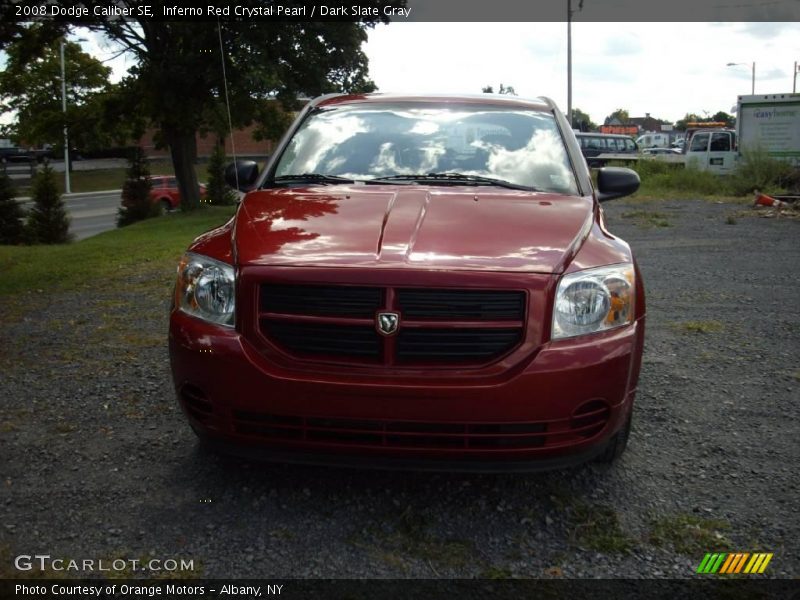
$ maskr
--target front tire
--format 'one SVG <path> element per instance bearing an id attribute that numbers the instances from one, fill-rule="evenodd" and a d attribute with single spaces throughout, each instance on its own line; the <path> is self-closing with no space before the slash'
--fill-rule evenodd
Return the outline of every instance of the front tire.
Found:
<path id="1" fill-rule="evenodd" d="M 167 200 L 163 198 L 160 202 L 162 212 L 166 214 L 167 213 L 172 211 L 172 207 L 171 203 Z"/>

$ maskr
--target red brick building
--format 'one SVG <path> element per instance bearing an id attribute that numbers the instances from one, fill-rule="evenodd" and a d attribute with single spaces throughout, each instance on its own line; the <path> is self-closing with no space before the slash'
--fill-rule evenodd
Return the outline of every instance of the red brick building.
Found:
<path id="1" fill-rule="evenodd" d="M 245 128 L 234 131 L 233 140 L 237 156 L 265 157 L 271 154 L 276 142 L 271 140 L 256 141 L 253 136 L 255 124 Z M 149 158 L 165 158 L 170 156 L 168 146 L 158 148 L 155 141 L 159 130 L 151 127 L 136 143 L 143 148 L 145 155 Z M 197 156 L 201 159 L 206 158 L 210 155 L 217 140 L 216 134 L 209 133 L 204 136 L 197 134 L 196 138 L 197 148 Z M 233 152 L 230 134 L 225 139 L 225 151 L 228 156 L 232 156 Z"/>

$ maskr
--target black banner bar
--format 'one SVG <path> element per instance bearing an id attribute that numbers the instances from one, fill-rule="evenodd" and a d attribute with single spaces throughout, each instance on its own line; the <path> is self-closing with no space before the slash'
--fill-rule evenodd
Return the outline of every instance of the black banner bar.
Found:
<path id="1" fill-rule="evenodd" d="M 669 580 L 640 579 L 636 580 L 410 580 L 387 579 L 367 580 L 306 580 L 284 579 L 240 580 L 209 579 L 205 580 L 79 579 L 64 580 L 44 579 L 0 579 L 0 599 L 80 600 L 93 598 L 138 600 L 148 598 L 167 600 L 206 599 L 217 598 L 226 599 L 280 598 L 284 600 L 396 600 L 418 598 L 457 598 L 461 600 L 513 599 L 646 598 L 653 600 L 674 600 L 708 598 L 751 598 L 784 600 L 797 599 L 800 592 L 800 581 L 750 578 L 723 578 L 719 576 L 699 576 L 693 579 Z"/>
<path id="2" fill-rule="evenodd" d="M 319 21 L 466 22 L 564 22 L 567 18 L 567 0 L 239 0 L 213 0 L 197 3 L 192 0 L 0 0 L 0 16 L 3 20 L 20 22 L 44 19 L 51 19 L 79 24 L 88 24 L 109 18 L 135 20 L 174 21 Z M 629 0 L 572 0 L 573 21 L 578 22 L 800 22 L 800 0 Z"/>

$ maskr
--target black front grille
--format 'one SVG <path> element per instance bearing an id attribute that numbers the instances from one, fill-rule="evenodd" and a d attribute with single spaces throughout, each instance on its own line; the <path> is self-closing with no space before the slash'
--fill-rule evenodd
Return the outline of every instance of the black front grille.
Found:
<path id="1" fill-rule="evenodd" d="M 401 330 L 397 337 L 397 354 L 399 361 L 404 363 L 423 361 L 440 362 L 483 361 L 498 357 L 512 349 L 520 342 L 522 331 L 518 328 L 488 329 L 434 329 L 422 328 Z"/>
<path id="2" fill-rule="evenodd" d="M 404 318 L 459 320 L 523 320 L 525 305 L 525 293 L 519 291 L 469 290 L 425 289 L 398 289 L 398 298 L 399 308 Z"/>
<path id="3" fill-rule="evenodd" d="M 262 312 L 319 316 L 331 316 L 372 318 L 377 310 L 381 307 L 383 296 L 381 288 L 367 287 L 305 285 L 283 285 L 263 284 L 261 288 L 260 301 L 260 308 Z"/>
<path id="4" fill-rule="evenodd" d="M 426 364 L 482 365 L 506 355 L 523 342 L 527 292 L 515 290 L 380 287 L 314 284 L 308 285 L 262 283 L 259 287 L 257 323 L 260 333 L 277 347 L 299 359 L 356 363 L 410 366 Z M 395 334 L 383 335 L 376 328 L 376 318 L 382 312 L 399 313 L 399 325 Z"/>
<path id="5" fill-rule="evenodd" d="M 316 355 L 354 357 L 380 359 L 382 352 L 381 341 L 373 327 L 306 323 L 302 323 L 264 318 L 261 322 L 261 329 L 266 335 L 288 351 L 303 355 Z"/>

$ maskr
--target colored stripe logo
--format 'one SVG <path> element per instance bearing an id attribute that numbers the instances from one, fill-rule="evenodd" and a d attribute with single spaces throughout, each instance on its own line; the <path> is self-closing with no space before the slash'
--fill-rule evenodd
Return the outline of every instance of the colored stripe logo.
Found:
<path id="1" fill-rule="evenodd" d="M 763 574 L 767 566 L 773 557 L 774 553 L 707 553 L 697 569 L 697 574 Z"/>

